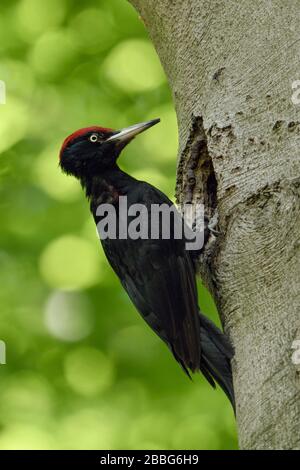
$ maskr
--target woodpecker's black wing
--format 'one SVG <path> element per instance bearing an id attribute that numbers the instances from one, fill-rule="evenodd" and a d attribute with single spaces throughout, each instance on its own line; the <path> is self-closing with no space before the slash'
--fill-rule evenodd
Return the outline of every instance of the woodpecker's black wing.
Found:
<path id="1" fill-rule="evenodd" d="M 200 342 L 200 325 L 198 311 L 196 285 L 192 262 L 184 247 L 184 239 L 175 240 L 172 227 L 169 239 L 120 239 L 114 240 L 110 239 L 102 240 L 103 248 L 110 263 L 135 306 L 149 326 L 165 341 L 172 351 L 175 357 L 185 369 L 195 370 L 199 369 L 201 351 Z M 129 207 L 131 203 L 143 204 L 148 210 L 148 219 L 149 231 L 151 226 L 151 205 L 164 203 L 171 207 L 171 201 L 162 193 L 152 186 L 142 182 L 136 182 L 127 193 Z"/>
<path id="2" fill-rule="evenodd" d="M 189 252 L 186 251 L 184 239 L 175 239 L 171 228 L 170 239 L 115 239 L 102 240 L 102 244 L 108 260 L 138 311 L 151 328 L 164 340 L 186 372 L 201 370 L 213 387 L 215 378 L 233 402 L 233 393 L 231 377 L 230 359 L 232 355 L 232 349 L 227 339 L 216 327 L 212 328 L 199 313 L 196 284 L 193 264 Z M 164 204 L 172 205 L 171 201 L 161 192 L 147 183 L 139 182 L 131 188 L 128 194 L 128 205 L 135 203 L 145 204 L 149 211 L 152 204 Z M 151 226 L 151 219 L 150 214 L 147 221 Z"/>
<path id="3" fill-rule="evenodd" d="M 192 263 L 189 257 L 184 251 L 178 242 L 173 240 L 139 240 L 133 240 L 103 241 L 104 250 L 108 259 L 132 301 L 148 325 L 165 341 L 172 351 L 175 357 L 185 370 L 190 369 L 194 371 L 199 369 L 201 352 L 200 339 L 200 327 L 195 280 Z"/>

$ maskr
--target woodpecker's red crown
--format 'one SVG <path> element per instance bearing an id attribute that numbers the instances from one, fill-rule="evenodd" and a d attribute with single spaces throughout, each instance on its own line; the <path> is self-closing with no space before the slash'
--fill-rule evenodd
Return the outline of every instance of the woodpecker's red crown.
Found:
<path id="1" fill-rule="evenodd" d="M 114 132 L 113 129 L 96 126 L 92 126 L 90 127 L 82 128 L 74 132 L 67 137 L 65 139 L 61 147 L 60 154 L 59 156 L 61 157 L 65 149 L 76 139 L 85 135 L 95 132 L 95 133 L 111 135 L 112 132 Z"/>
<path id="2" fill-rule="evenodd" d="M 60 152 L 60 165 L 63 171 L 80 179 L 94 176 L 114 166 L 119 155 L 122 150 L 135 136 L 156 124 L 161 120 L 158 119 L 134 125 L 117 131 L 110 128 L 95 126 L 80 129 L 73 133 L 64 140 Z"/>

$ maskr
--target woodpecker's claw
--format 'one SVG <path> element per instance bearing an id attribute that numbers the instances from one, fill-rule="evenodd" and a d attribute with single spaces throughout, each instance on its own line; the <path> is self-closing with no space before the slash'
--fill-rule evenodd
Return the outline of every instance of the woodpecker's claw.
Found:
<path id="1" fill-rule="evenodd" d="M 214 235 L 216 236 L 220 234 L 220 231 L 215 228 L 218 224 L 218 214 L 219 213 L 215 212 L 214 216 L 210 219 L 207 225 L 208 230 Z"/>
<path id="2" fill-rule="evenodd" d="M 214 235 L 216 236 L 220 235 L 221 232 L 218 230 L 216 230 L 210 227 L 208 227 L 210 232 Z"/>

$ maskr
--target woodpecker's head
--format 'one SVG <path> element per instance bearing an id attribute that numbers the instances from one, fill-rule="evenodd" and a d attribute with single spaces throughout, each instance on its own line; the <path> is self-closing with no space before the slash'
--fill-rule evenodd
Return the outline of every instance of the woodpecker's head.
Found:
<path id="1" fill-rule="evenodd" d="M 114 167 L 116 161 L 123 148 L 138 134 L 158 123 L 160 119 L 155 119 L 150 121 L 134 125 L 117 131 L 112 129 L 99 127 L 95 126 L 81 129 L 73 133 L 64 140 L 60 153 L 60 166 L 65 173 L 71 174 L 78 178 L 92 176 Z"/>

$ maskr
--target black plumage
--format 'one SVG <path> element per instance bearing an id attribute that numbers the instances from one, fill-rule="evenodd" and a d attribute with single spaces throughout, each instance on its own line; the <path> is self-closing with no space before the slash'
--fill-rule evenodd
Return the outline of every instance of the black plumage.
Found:
<path id="1" fill-rule="evenodd" d="M 171 225 L 170 239 L 155 239 L 107 238 L 101 240 L 104 251 L 109 262 L 138 311 L 146 322 L 167 345 L 186 373 L 201 371 L 211 385 L 215 387 L 215 380 L 222 387 L 234 407 L 234 396 L 230 361 L 233 356 L 233 350 L 228 339 L 212 322 L 199 312 L 196 284 L 193 262 L 189 251 L 185 250 L 185 239 L 176 239 Z M 96 127 L 83 129 L 73 134 L 65 140 L 60 155 L 60 163 L 64 172 L 77 176 L 85 190 L 96 225 L 102 220 L 103 216 L 97 215 L 97 210 L 100 204 L 109 203 L 115 207 L 118 221 L 120 216 L 118 206 L 120 196 L 127 196 L 127 204 L 141 204 L 148 209 L 148 231 L 150 235 L 151 225 L 150 211 L 153 204 L 165 204 L 172 206 L 172 202 L 160 191 L 148 183 L 137 180 L 120 170 L 116 162 L 121 151 L 134 136 L 158 121 L 152 121 L 118 131 Z M 126 222 L 127 226 L 131 221 L 130 216 Z M 180 219 L 179 213 L 173 217 Z"/>

